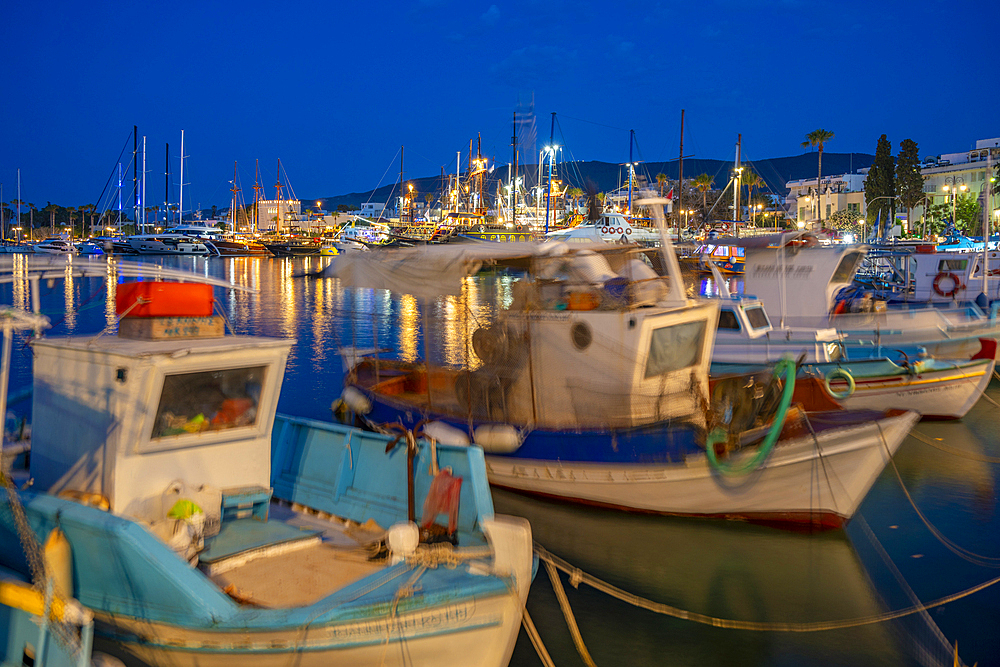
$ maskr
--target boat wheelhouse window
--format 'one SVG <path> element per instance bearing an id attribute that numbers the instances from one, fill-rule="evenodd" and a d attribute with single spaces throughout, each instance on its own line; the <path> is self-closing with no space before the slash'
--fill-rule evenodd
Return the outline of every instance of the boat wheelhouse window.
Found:
<path id="1" fill-rule="evenodd" d="M 728 246 L 718 246 L 712 254 L 716 257 L 724 257 L 729 258 L 730 250 Z"/>
<path id="2" fill-rule="evenodd" d="M 968 263 L 968 259 L 943 259 L 939 260 L 939 264 L 938 271 L 960 271 L 964 272 L 967 268 Z"/>
<path id="3" fill-rule="evenodd" d="M 737 246 L 735 249 L 735 253 L 736 257 L 743 258 L 745 257 L 745 252 L 746 248 L 742 246 Z"/>
<path id="4" fill-rule="evenodd" d="M 740 328 L 739 321 L 734 311 L 724 309 L 720 311 L 719 318 L 718 329 L 723 330 L 739 330 Z"/>
<path id="5" fill-rule="evenodd" d="M 257 425 L 258 406 L 265 377 L 266 366 L 258 366 L 165 375 L 159 403 L 150 438 L 154 439 Z"/>
<path id="6" fill-rule="evenodd" d="M 645 377 L 648 378 L 687 368 L 700 362 L 706 326 L 706 320 L 699 320 L 656 329 L 652 331 L 649 352 L 646 364 Z"/>
<path id="7" fill-rule="evenodd" d="M 843 256 L 831 278 L 829 283 L 846 283 L 852 280 L 858 266 L 864 257 L 864 253 L 860 252 L 849 252 Z"/>
<path id="8" fill-rule="evenodd" d="M 750 324 L 753 329 L 767 328 L 771 326 L 771 324 L 763 306 L 752 306 L 744 309 L 744 311 Z"/>

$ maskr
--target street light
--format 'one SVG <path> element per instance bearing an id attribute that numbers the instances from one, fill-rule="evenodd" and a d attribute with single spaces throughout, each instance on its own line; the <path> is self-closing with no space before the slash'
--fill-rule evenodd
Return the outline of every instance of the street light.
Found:
<path id="1" fill-rule="evenodd" d="M 953 212 L 952 221 L 952 225 L 956 225 L 956 202 L 959 191 L 964 192 L 969 188 L 965 184 L 957 185 L 951 185 L 953 186 L 945 185 L 943 187 L 944 192 L 950 192 L 951 196 Z"/>

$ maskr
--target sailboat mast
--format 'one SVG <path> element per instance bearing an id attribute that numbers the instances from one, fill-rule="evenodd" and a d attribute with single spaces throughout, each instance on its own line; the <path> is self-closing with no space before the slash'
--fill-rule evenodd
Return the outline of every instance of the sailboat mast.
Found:
<path id="1" fill-rule="evenodd" d="M 403 165 L 404 153 L 404 146 L 401 144 L 400 153 L 400 167 L 399 182 L 400 186 L 399 205 L 399 217 L 401 222 L 405 222 L 405 204 L 406 200 L 405 198 L 403 177 L 404 175 Z"/>
<path id="2" fill-rule="evenodd" d="M 677 216 L 678 242 L 680 241 L 681 223 L 681 216 L 683 213 L 683 195 L 684 191 L 683 176 L 683 160 L 684 124 L 685 110 L 681 109 L 681 117 L 679 163 L 678 192 L 678 214 Z"/>
<path id="3" fill-rule="evenodd" d="M 280 157 L 277 161 L 277 170 L 276 183 L 275 185 L 277 193 L 277 205 L 276 210 L 277 214 L 275 219 L 276 233 L 280 234 L 281 230 L 281 226 L 280 225 L 282 216 L 281 203 L 281 190 L 282 186 L 280 182 Z"/>
<path id="4" fill-rule="evenodd" d="M 461 188 L 461 179 L 460 175 L 461 167 L 461 151 L 456 151 L 456 178 L 455 183 L 454 212 L 458 212 L 460 208 Z"/>
<path id="5" fill-rule="evenodd" d="M 634 171 L 633 166 L 633 148 L 634 130 L 630 130 L 629 152 L 628 173 L 629 178 L 628 183 L 628 202 L 626 215 L 631 217 L 632 211 L 633 176 Z"/>
<path id="6" fill-rule="evenodd" d="M 181 224 L 183 224 L 183 197 L 184 175 L 184 161 L 185 157 L 184 152 L 184 129 L 181 130 L 180 153 L 180 165 L 179 200 L 178 219 Z"/>
<path id="7" fill-rule="evenodd" d="M 138 175 L 138 143 L 137 126 L 133 125 L 133 198 L 134 222 L 137 227 L 140 225 L 140 211 L 141 211 L 139 198 Z"/>
<path id="8" fill-rule="evenodd" d="M 232 196 L 230 211 L 230 215 L 231 229 L 233 233 L 238 233 L 237 214 L 237 194 L 240 190 L 237 185 L 237 162 L 234 160 L 234 177 L 231 188 Z"/>
<path id="9" fill-rule="evenodd" d="M 170 187 L 169 154 L 169 143 L 166 143 L 165 156 L 165 173 L 164 171 L 165 181 L 164 208 L 164 219 L 165 227 L 169 224 L 169 209 Z"/>
<path id="10" fill-rule="evenodd" d="M 255 234 L 259 232 L 259 207 L 261 199 L 260 194 L 262 187 L 260 184 L 260 179 L 259 158 L 255 162 L 255 181 L 253 189 L 254 189 L 254 203 L 252 223 L 252 230 Z"/>
<path id="11" fill-rule="evenodd" d="M 733 214 L 734 226 L 734 230 L 738 230 L 738 224 L 741 217 L 740 212 L 740 204 L 741 174 L 742 170 L 741 163 L 741 134 L 738 134 L 738 138 L 736 146 L 735 171 L 734 190 L 734 210 Z M 738 237 L 738 231 L 734 232 Z"/>
<path id="12" fill-rule="evenodd" d="M 146 212 L 146 196 L 145 192 L 146 180 L 146 137 L 144 134 L 142 145 L 142 174 L 141 191 L 142 195 L 140 204 L 143 216 L 142 233 L 145 233 L 145 228 L 147 223 Z"/>
<path id="13" fill-rule="evenodd" d="M 518 164 L 517 135 L 517 127 L 516 110 L 513 115 L 513 133 L 512 140 L 513 154 L 511 182 L 511 201 L 512 221 L 516 226 L 517 206 L 517 186 Z"/>

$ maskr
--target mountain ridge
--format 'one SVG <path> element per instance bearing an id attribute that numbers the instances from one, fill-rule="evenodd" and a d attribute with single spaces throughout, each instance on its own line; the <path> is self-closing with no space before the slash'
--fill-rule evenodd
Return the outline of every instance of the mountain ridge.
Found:
<path id="1" fill-rule="evenodd" d="M 807 179 L 817 175 L 817 152 L 810 152 L 799 155 L 742 162 L 743 166 L 757 172 L 766 184 L 765 190 L 782 197 L 786 194 L 786 183 L 790 180 Z M 598 161 L 574 161 L 555 165 L 557 176 L 572 187 L 583 188 L 587 180 L 593 181 L 601 193 L 620 187 L 624 172 L 624 165 Z M 326 210 L 335 210 L 340 204 L 354 210 L 366 202 L 387 202 L 397 188 L 398 177 L 392 184 L 378 187 L 371 190 L 324 197 L 306 198 L 301 201 L 320 201 Z M 823 151 L 823 175 L 850 174 L 871 166 L 875 156 L 865 153 L 837 153 Z M 684 160 L 685 181 L 703 173 L 712 175 L 715 189 L 721 189 L 727 184 L 733 166 L 732 162 L 707 158 L 689 158 Z M 679 160 L 639 163 L 637 173 L 655 185 L 657 174 L 663 173 L 671 180 L 677 181 Z M 443 183 L 440 175 L 406 178 L 404 182 L 413 186 L 418 199 L 427 194 L 437 195 L 447 184 L 447 173 Z M 495 193 L 500 179 L 507 180 L 507 168 L 502 166 L 495 169 L 487 176 L 486 192 Z M 527 183 L 537 182 L 538 164 L 519 165 L 519 172 Z"/>

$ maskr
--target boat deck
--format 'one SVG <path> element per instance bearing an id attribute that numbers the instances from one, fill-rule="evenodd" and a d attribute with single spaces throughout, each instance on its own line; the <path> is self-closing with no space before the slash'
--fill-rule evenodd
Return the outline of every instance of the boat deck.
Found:
<path id="1" fill-rule="evenodd" d="M 241 603 L 264 608 L 291 608 L 311 605 L 340 589 L 386 567 L 385 559 L 370 560 L 375 544 L 384 532 L 380 528 L 366 531 L 364 527 L 349 527 L 334 519 L 329 520 L 297 512 L 287 506 L 271 503 L 269 522 L 246 520 L 224 523 L 219 535 L 206 541 L 206 548 L 200 558 L 199 568 L 229 596 Z"/>

